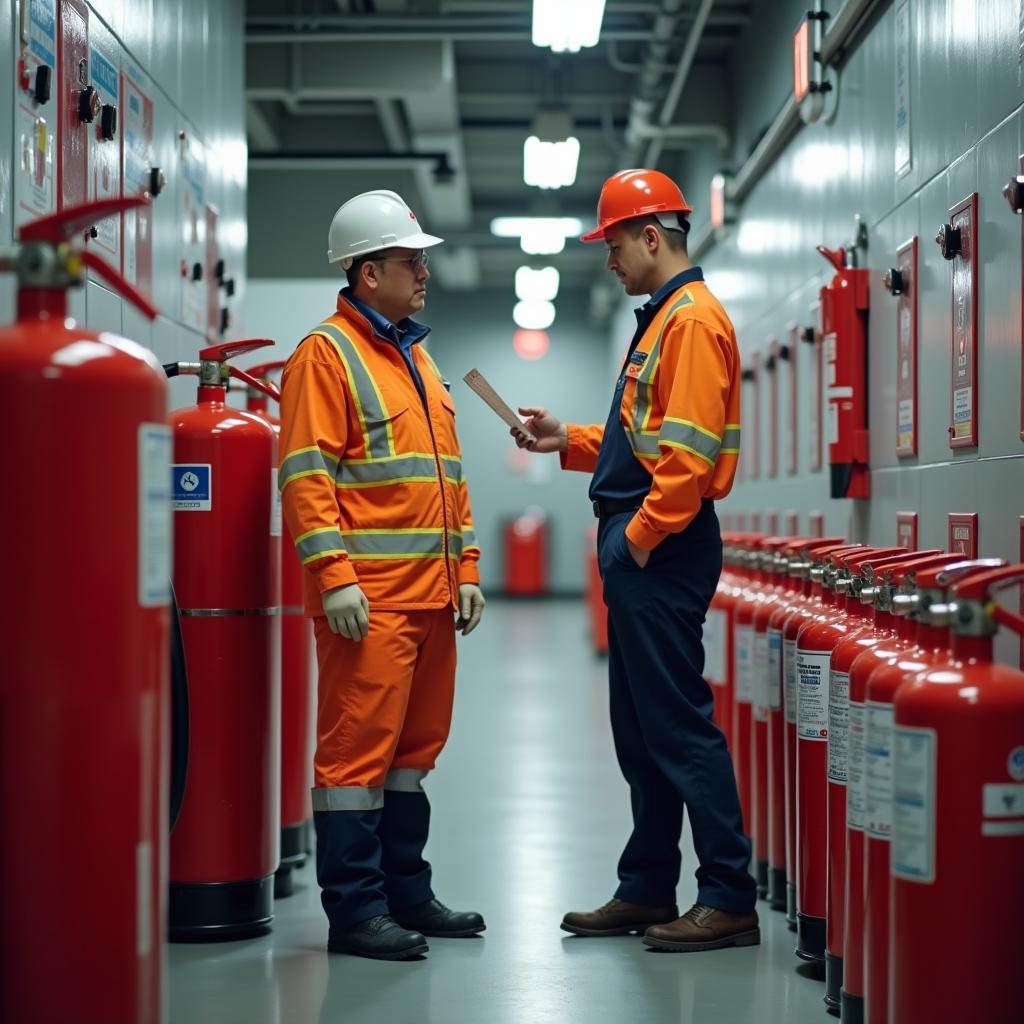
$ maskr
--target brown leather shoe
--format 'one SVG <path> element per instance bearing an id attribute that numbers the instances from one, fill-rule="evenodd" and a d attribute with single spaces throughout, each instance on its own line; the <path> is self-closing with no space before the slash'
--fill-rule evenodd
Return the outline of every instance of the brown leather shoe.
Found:
<path id="1" fill-rule="evenodd" d="M 735 915 L 704 905 L 696 904 L 679 919 L 667 924 L 659 924 L 648 929 L 643 938 L 644 943 L 656 950 L 672 952 L 684 952 L 710 950 L 731 946 L 747 946 L 760 944 L 759 918 L 756 912 L 746 915 Z"/>
<path id="2" fill-rule="evenodd" d="M 624 935 L 634 932 L 642 933 L 653 925 L 661 925 L 674 920 L 678 915 L 678 909 L 675 905 L 656 907 L 631 903 L 614 898 L 593 912 L 571 912 L 565 915 L 561 927 L 565 931 L 581 936 L 596 937 Z"/>

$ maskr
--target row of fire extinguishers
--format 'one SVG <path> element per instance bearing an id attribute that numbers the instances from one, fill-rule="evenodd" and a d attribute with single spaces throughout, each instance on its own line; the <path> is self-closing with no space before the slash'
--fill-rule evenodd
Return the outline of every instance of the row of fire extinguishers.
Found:
<path id="1" fill-rule="evenodd" d="M 197 363 L 162 366 L 145 347 L 108 332 L 90 332 L 68 317 L 67 289 L 83 286 L 87 269 L 153 320 L 158 313 L 148 299 L 81 242 L 95 222 L 147 204 L 144 195 L 72 206 L 20 228 L 17 247 L 0 255 L 0 270 L 16 276 L 16 322 L 0 330 L 1 474 L 10 484 L 3 517 L 9 539 L 0 589 L 0 641 L 5 659 L 0 681 L 0 796 L 6 840 L 0 847 L 0 904 L 11 927 L 0 930 L 0 1021 L 161 1024 L 166 1016 L 165 938 L 234 938 L 267 930 L 275 889 L 287 895 L 291 868 L 309 854 L 311 736 L 310 625 L 301 618 L 300 566 L 279 522 L 276 426 L 266 406 L 253 397 L 246 412 L 225 405 L 228 376 L 240 377 L 260 398 L 277 393 L 264 379 L 274 364 L 247 374 L 227 365 L 230 358 L 268 342 L 234 342 L 202 349 Z M 168 372 L 200 375 L 197 405 L 167 415 Z M 179 616 L 172 613 L 171 553 Z M 188 674 L 187 701 L 179 687 Z"/>
<path id="2" fill-rule="evenodd" d="M 824 970 L 827 1007 L 846 1021 L 873 1024 L 958 1024 L 970 1020 L 1007 1024 L 1022 1019 L 1017 967 L 1024 959 L 1024 935 L 1019 922 L 1024 892 L 1024 673 L 994 661 L 993 639 L 1000 625 L 1024 634 L 1024 619 L 996 603 L 1000 592 L 1024 583 L 1024 567 L 996 559 L 964 560 L 963 555 L 849 544 L 841 538 L 789 538 L 725 533 L 726 565 L 706 623 L 706 676 L 715 694 L 715 715 L 729 741 L 747 829 L 752 835 L 759 892 L 797 933 L 796 955 Z"/>

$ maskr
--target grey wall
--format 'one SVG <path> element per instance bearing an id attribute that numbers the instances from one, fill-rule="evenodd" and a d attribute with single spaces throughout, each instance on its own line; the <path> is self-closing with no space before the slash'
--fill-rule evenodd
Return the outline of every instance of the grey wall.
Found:
<path id="1" fill-rule="evenodd" d="M 102 48 L 116 70 L 134 74 L 153 102 L 154 164 L 164 170 L 168 186 L 153 204 L 153 298 L 162 315 L 152 325 L 107 287 L 91 279 L 85 289 L 71 293 L 72 314 L 89 327 L 121 333 L 153 349 L 162 361 L 193 357 L 206 336 L 206 322 L 188 313 L 189 297 L 205 303 L 206 280 L 195 286 L 182 281 L 181 261 L 194 255 L 184 243 L 186 223 L 181 132 L 185 132 L 203 168 L 203 204 L 214 207 L 219 215 L 218 250 L 237 286 L 234 301 L 220 296 L 228 305 L 239 309 L 245 293 L 246 211 L 246 153 L 243 92 L 244 0 L 99 0 L 89 5 L 90 45 Z M 0 51 L 8 54 L 0 84 L 0 134 L 8 143 L 0 146 L 0 239 L 4 244 L 13 238 L 13 158 L 20 150 L 10 119 L 15 102 L 16 34 L 13 30 L 25 0 L 0 0 Z M 0 278 L 0 323 L 13 319 L 13 289 L 10 277 Z M 172 383 L 171 406 L 189 402 L 195 388 L 183 380 Z M 41 113 L 56 125 L 60 92 L 54 75 L 53 96 Z M 237 313 L 226 337 L 238 337 L 243 327 Z M 203 245 L 197 255 L 204 265 L 204 275 L 212 274 Z M 120 111 L 118 133 L 124 132 L 124 116 Z M 43 0 L 43 6 L 56 10 L 54 0 Z"/>
<path id="2" fill-rule="evenodd" d="M 587 497 L 588 476 L 560 471 L 557 456 L 526 456 L 518 452 L 504 426 L 461 379 L 473 367 L 479 368 L 510 404 L 545 404 L 567 421 L 604 421 L 615 378 L 608 366 L 604 331 L 587 328 L 583 300 L 569 296 L 560 296 L 558 318 L 550 331 L 550 352 L 539 361 L 525 362 L 513 352 L 511 308 L 515 298 L 508 292 L 483 292 L 463 297 L 432 293 L 421 319 L 433 327 L 429 342 L 431 354 L 451 383 L 477 531 L 483 550 L 481 569 L 484 585 L 491 591 L 501 590 L 503 577 L 502 523 L 531 506 L 540 506 L 548 513 L 551 530 L 550 585 L 555 592 L 581 592 L 584 580 L 585 530 L 594 522 Z M 278 339 L 278 356 L 285 358 L 310 327 L 334 310 L 337 286 L 330 280 L 251 280 L 246 304 L 246 319 L 253 331 Z"/>
<path id="3" fill-rule="evenodd" d="M 734 320 L 746 362 L 773 337 L 784 341 L 788 324 L 810 324 L 809 306 L 832 273 L 814 246 L 836 247 L 853 237 L 853 216 L 859 213 L 868 225 L 871 278 L 869 341 L 872 496 L 869 501 L 829 501 L 826 472 L 812 473 L 806 441 L 813 409 L 810 349 L 798 344 L 798 391 L 790 397 L 785 376 L 780 382 L 780 476 L 766 478 L 769 437 L 767 383 L 762 383 L 761 421 L 752 423 L 751 385 L 745 390 L 744 447 L 761 446 L 761 476 L 739 483 L 721 511 L 734 516 L 770 510 L 798 510 L 800 531 L 808 530 L 808 512 L 823 511 L 827 531 L 881 544 L 895 541 L 897 510 L 918 511 L 920 545 L 946 548 L 948 512 L 978 512 L 980 553 L 1020 560 L 1020 516 L 1024 515 L 1024 446 L 1020 440 L 1021 368 L 1021 223 L 1001 197 L 1001 187 L 1015 173 L 1023 150 L 1021 66 L 1017 50 L 1019 5 L 995 0 L 911 0 L 910 93 L 912 168 L 903 178 L 895 175 L 895 6 L 887 7 L 840 75 L 838 108 L 831 122 L 805 127 L 747 199 L 732 239 L 715 247 L 703 262 L 712 287 L 719 291 Z M 948 446 L 951 326 L 950 270 L 932 239 L 951 206 L 975 190 L 980 193 L 979 374 L 980 446 L 954 452 Z M 808 5 L 789 2 L 760 6 L 735 62 L 737 106 L 736 167 L 783 102 L 789 87 L 788 37 Z M 881 286 L 881 272 L 894 263 L 897 246 L 914 234 L 920 235 L 919 388 L 919 455 L 898 460 L 895 454 L 896 302 Z M 690 161 L 682 184 L 690 200 L 705 206 L 711 169 L 706 161 Z M 796 474 L 785 471 L 786 425 L 790 401 L 797 403 L 800 459 Z M 1017 642 L 1004 638 L 1002 654 L 1016 663 Z"/>

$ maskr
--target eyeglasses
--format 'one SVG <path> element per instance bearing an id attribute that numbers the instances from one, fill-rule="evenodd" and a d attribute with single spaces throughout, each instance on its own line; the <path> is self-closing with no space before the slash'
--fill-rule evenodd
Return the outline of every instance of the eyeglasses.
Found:
<path id="1" fill-rule="evenodd" d="M 428 254 L 422 251 L 413 256 L 370 257 L 368 261 L 379 262 L 397 262 L 407 264 L 412 273 L 417 273 L 428 266 Z"/>

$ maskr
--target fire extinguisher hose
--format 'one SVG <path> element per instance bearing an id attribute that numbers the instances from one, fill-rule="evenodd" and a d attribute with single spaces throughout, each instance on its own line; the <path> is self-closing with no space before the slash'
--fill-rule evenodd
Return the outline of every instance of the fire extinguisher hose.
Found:
<path id="1" fill-rule="evenodd" d="M 189 701 L 187 669 L 177 601 L 172 584 L 170 588 L 171 598 L 171 755 L 169 817 L 169 831 L 173 831 L 182 806 L 186 785 L 189 755 Z"/>

